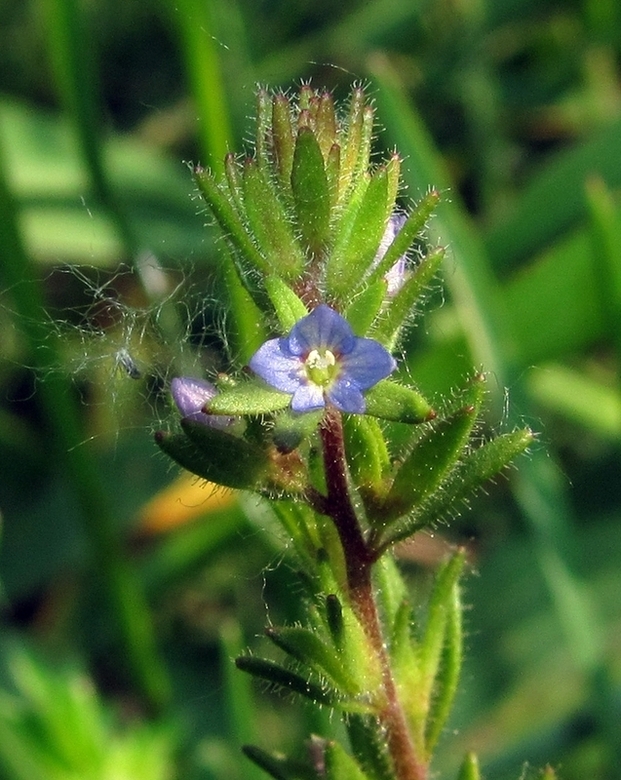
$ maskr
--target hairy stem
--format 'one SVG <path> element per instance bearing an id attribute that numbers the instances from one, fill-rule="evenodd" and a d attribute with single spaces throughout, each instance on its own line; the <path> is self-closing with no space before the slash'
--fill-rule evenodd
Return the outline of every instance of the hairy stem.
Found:
<path id="1" fill-rule="evenodd" d="M 325 512 L 335 523 L 345 555 L 349 596 L 355 613 L 372 645 L 380 663 L 385 698 L 385 702 L 377 717 L 385 730 L 388 748 L 393 762 L 396 780 L 427 780 L 427 769 L 425 763 L 417 756 L 409 731 L 406 718 L 400 703 L 384 639 L 372 583 L 372 566 L 377 557 L 365 540 L 352 500 L 346 464 L 342 420 L 340 412 L 333 407 L 328 406 L 321 425 L 321 432 L 327 490 Z"/>

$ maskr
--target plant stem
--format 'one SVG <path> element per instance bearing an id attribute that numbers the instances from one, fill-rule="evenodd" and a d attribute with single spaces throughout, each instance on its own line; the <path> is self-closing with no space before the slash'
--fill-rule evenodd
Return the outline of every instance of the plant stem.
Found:
<path id="1" fill-rule="evenodd" d="M 338 532 L 345 556 L 349 597 L 353 608 L 377 656 L 381 668 L 385 700 L 377 717 L 385 733 L 397 780 L 426 780 L 427 768 L 424 762 L 418 758 L 409 731 L 405 714 L 400 703 L 384 639 L 372 583 L 372 566 L 377 557 L 365 540 L 352 500 L 347 471 L 342 421 L 340 411 L 328 405 L 321 426 L 321 432 L 327 492 L 324 512 L 332 518 Z"/>

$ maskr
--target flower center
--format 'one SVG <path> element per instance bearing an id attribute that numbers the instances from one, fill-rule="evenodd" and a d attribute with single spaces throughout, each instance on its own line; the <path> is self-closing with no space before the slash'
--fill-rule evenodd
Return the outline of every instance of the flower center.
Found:
<path id="1" fill-rule="evenodd" d="M 329 350 L 320 350 L 314 349 L 308 355 L 304 363 L 308 379 L 317 385 L 324 387 L 330 384 L 338 372 L 338 368 L 334 354 Z"/>

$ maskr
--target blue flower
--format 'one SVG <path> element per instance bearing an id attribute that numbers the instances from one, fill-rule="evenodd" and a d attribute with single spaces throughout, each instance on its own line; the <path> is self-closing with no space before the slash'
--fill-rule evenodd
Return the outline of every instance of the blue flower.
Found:
<path id="1" fill-rule="evenodd" d="M 283 392 L 292 394 L 291 407 L 294 412 L 308 412 L 322 408 L 328 402 L 343 412 L 364 413 L 366 406 L 362 393 L 389 375 L 396 367 L 396 361 L 380 343 L 372 339 L 356 337 L 346 320 L 327 305 L 322 304 L 295 324 L 288 336 L 270 340 L 263 344 L 250 360 L 250 368 L 271 386 Z"/>
<path id="2" fill-rule="evenodd" d="M 221 415 L 211 415 L 204 412 L 203 408 L 218 392 L 214 385 L 204 380 L 191 377 L 175 377 L 171 382 L 171 392 L 174 401 L 183 419 L 201 423 L 216 428 L 222 429 L 228 427 L 234 418 Z"/>

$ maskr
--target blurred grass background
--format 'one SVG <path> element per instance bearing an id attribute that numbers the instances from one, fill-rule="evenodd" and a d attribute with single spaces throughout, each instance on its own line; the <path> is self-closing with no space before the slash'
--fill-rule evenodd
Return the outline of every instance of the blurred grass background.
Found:
<path id="1" fill-rule="evenodd" d="M 218 242 L 195 195 L 185 160 L 219 166 L 225 151 L 248 149 L 256 83 L 290 90 L 307 78 L 345 98 L 352 81 L 367 83 L 379 110 L 377 152 L 397 147 L 405 159 L 405 204 L 435 185 L 446 195 L 429 232 L 451 249 L 444 270 L 445 296 L 436 285 L 410 339 L 407 372 L 435 400 L 478 365 L 490 373 L 490 425 L 498 430 L 523 420 L 542 433 L 531 458 L 472 502 L 472 508 L 433 539 L 403 555 L 413 582 L 422 583 L 442 537 L 471 544 L 474 572 L 467 580 L 467 665 L 451 731 L 441 744 L 435 768 L 452 777 L 465 749 L 479 750 L 486 778 L 532 776 L 549 761 L 566 780 L 621 778 L 621 383 L 621 7 L 616 0 L 360 0 L 285 2 L 281 0 L 2 0 L 0 13 L 0 575 L 3 591 L 0 643 L 0 778 L 25 780 L 83 778 L 237 778 L 258 776 L 237 750 L 242 741 L 287 749 L 311 731 L 328 734 L 336 726 L 254 688 L 232 670 L 231 657 L 256 640 L 267 620 L 295 620 L 299 609 L 292 565 L 272 518 L 261 506 L 202 489 L 170 467 L 156 451 L 150 434 L 169 419 L 165 389 L 171 374 L 215 372 L 240 351 L 245 323 L 225 342 L 221 326 L 228 307 Z"/>

